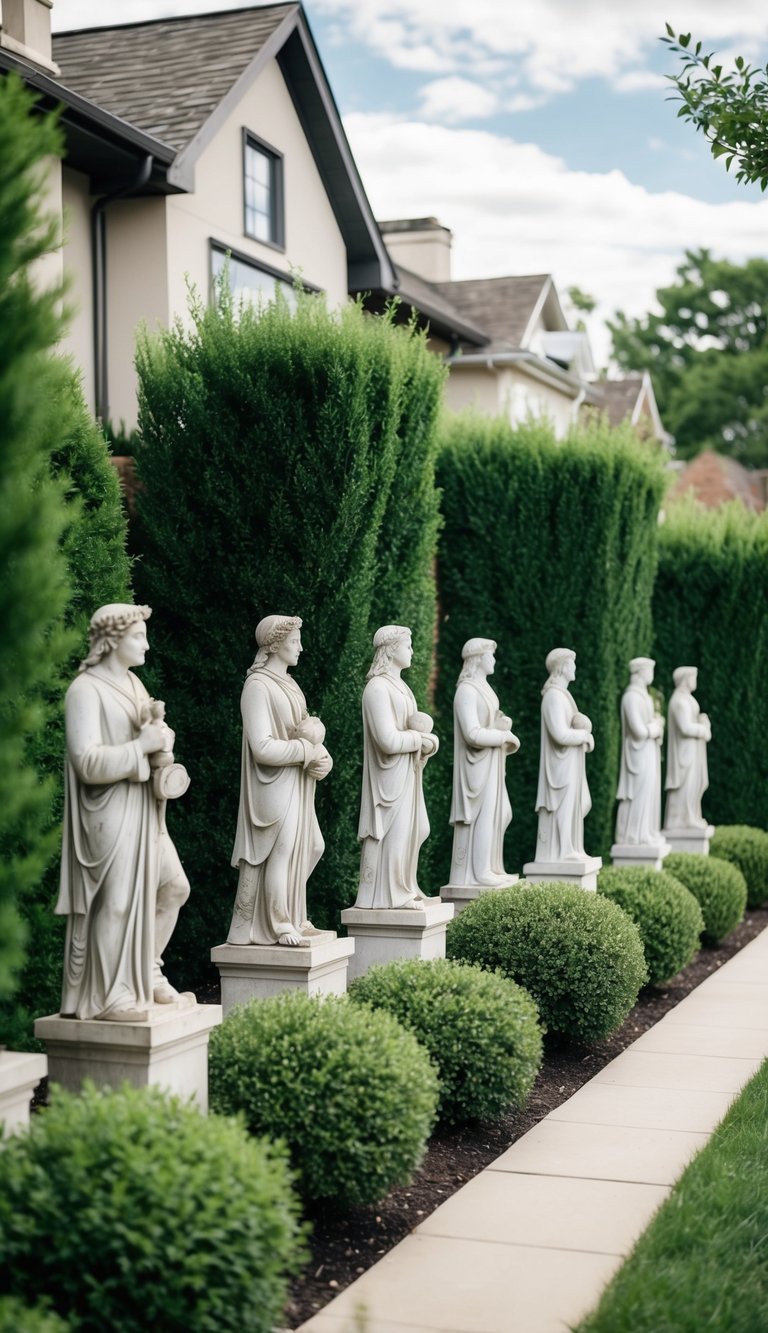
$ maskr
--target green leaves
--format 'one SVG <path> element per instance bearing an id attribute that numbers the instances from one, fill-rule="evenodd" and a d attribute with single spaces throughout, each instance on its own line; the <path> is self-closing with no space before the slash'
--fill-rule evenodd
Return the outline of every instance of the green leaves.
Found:
<path id="1" fill-rule="evenodd" d="M 691 892 L 670 873 L 642 868 L 621 868 L 606 866 L 598 874 L 598 892 L 607 896 L 627 913 L 640 930 L 650 985 L 659 985 L 669 980 L 688 964 L 698 950 L 700 937 L 704 929 L 704 920 L 697 900 Z"/>
<path id="2" fill-rule="evenodd" d="M 760 907 L 768 898 L 768 833 L 762 829 L 743 825 L 723 825 L 718 826 L 710 847 L 712 856 L 729 862 L 741 871 L 746 881 L 747 889 L 747 906 Z"/>
<path id="3" fill-rule="evenodd" d="M 682 883 L 692 893 L 699 903 L 704 921 L 703 941 L 715 944 L 728 935 L 743 918 L 747 902 L 747 887 L 745 878 L 736 864 L 715 855 L 700 855 L 685 853 L 672 853 L 665 858 L 664 869 Z"/>

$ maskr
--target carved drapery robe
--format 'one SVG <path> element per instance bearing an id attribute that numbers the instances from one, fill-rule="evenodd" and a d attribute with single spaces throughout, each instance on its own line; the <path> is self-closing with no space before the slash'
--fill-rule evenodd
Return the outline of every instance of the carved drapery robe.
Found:
<path id="1" fill-rule="evenodd" d="M 246 678 L 241 697 L 243 728 L 240 801 L 232 864 L 240 869 L 238 891 L 228 938 L 228 943 L 270 945 L 307 922 L 306 884 L 323 853 L 324 843 L 315 812 L 316 779 L 306 772 L 315 752 L 315 745 L 294 735 L 296 727 L 308 716 L 305 698 L 297 682 L 287 675 L 277 675 L 265 667 L 251 672 Z"/>
<path id="2" fill-rule="evenodd" d="M 384 674 L 372 677 L 366 684 L 362 700 L 364 743 L 362 794 L 358 836 L 362 844 L 359 888 L 355 906 L 361 908 L 397 908 L 424 896 L 417 886 L 418 851 L 430 832 L 422 786 L 424 761 L 421 755 L 421 733 L 407 726 L 418 709 L 412 690 L 398 677 Z"/>
<path id="3" fill-rule="evenodd" d="M 503 843 L 505 831 L 512 819 L 512 811 L 505 784 L 506 745 L 511 739 L 512 731 L 503 731 L 495 725 L 499 712 L 499 699 L 485 679 L 467 679 L 458 684 L 454 698 L 454 748 L 453 789 L 450 822 L 454 827 L 453 851 L 450 878 L 450 885 L 491 885 L 508 882 L 503 863 Z"/>
<path id="4" fill-rule="evenodd" d="M 536 861 L 551 862 L 577 859 L 584 856 L 584 819 L 591 808 L 591 799 L 587 782 L 584 745 L 589 733 L 572 725 L 578 711 L 573 695 L 561 685 L 544 686 L 541 711 L 541 744 L 539 778 L 535 809 L 539 816 Z"/>
<path id="5" fill-rule="evenodd" d="M 622 696 L 621 709 L 622 742 L 619 783 L 617 791 L 618 807 L 616 826 L 616 843 L 623 845 L 650 845 L 660 842 L 661 802 L 661 747 L 659 739 L 649 737 L 648 730 L 656 715 L 652 697 L 644 686 L 629 685 Z"/>
<path id="6" fill-rule="evenodd" d="M 667 767 L 665 785 L 667 793 L 664 828 L 673 829 L 704 827 L 707 821 L 703 818 L 701 805 L 703 796 L 708 787 L 707 741 L 708 726 L 700 721 L 701 711 L 698 702 L 688 690 L 677 688 L 673 693 L 669 704 L 668 723 Z"/>

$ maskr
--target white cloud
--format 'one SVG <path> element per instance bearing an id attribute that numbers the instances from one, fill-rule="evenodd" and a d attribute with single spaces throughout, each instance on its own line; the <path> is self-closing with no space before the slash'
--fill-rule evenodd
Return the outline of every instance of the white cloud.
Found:
<path id="1" fill-rule="evenodd" d="M 421 112 L 428 119 L 454 124 L 473 119 L 483 119 L 492 116 L 498 108 L 497 97 L 493 92 L 477 83 L 457 76 L 453 76 L 435 80 L 425 85 L 420 92 Z"/>
<path id="2" fill-rule="evenodd" d="M 597 298 L 600 307 L 590 322 L 598 361 L 607 359 L 610 344 L 602 322 L 620 308 L 635 316 L 650 308 L 656 288 L 670 282 L 685 249 L 705 246 L 738 262 L 754 255 L 768 256 L 768 201 L 710 204 L 673 192 L 653 193 L 629 181 L 621 171 L 593 173 L 569 170 L 563 161 L 533 146 L 481 130 L 458 129 L 360 112 L 345 118 L 345 128 L 376 216 L 385 218 L 435 216 L 454 232 L 454 278 L 552 272 L 561 292 L 574 283 Z"/>
<path id="3" fill-rule="evenodd" d="M 633 69 L 620 74 L 613 79 L 612 86 L 615 91 L 625 93 L 665 88 L 671 90 L 671 86 L 668 80 L 661 75 L 650 70 L 638 69 Z"/>

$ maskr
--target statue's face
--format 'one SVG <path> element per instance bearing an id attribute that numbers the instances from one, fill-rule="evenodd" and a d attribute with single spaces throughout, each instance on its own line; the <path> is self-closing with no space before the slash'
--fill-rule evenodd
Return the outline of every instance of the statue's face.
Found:
<path id="1" fill-rule="evenodd" d="M 652 682 L 654 677 L 654 668 L 649 663 L 641 666 L 638 670 L 638 676 L 643 685 L 649 686 Z"/>
<path id="2" fill-rule="evenodd" d="M 413 651 L 411 634 L 399 638 L 395 643 L 392 655 L 392 661 L 394 666 L 401 669 L 410 667 L 412 661 Z"/>
<path id="3" fill-rule="evenodd" d="M 488 676 L 494 673 L 496 663 L 496 659 L 493 650 L 489 650 L 482 654 L 481 663 L 481 668 L 485 675 Z"/>
<path id="4" fill-rule="evenodd" d="M 134 622 L 125 630 L 114 651 L 117 660 L 124 666 L 128 668 L 143 665 L 149 646 L 144 619 Z"/>
<path id="5" fill-rule="evenodd" d="M 564 662 L 562 669 L 562 675 L 564 680 L 569 683 L 575 679 L 576 674 L 575 661 L 575 657 L 568 657 Z"/>
<path id="6" fill-rule="evenodd" d="M 300 655 L 303 650 L 302 647 L 300 631 L 294 628 L 275 648 L 275 655 L 288 666 L 296 666 Z"/>

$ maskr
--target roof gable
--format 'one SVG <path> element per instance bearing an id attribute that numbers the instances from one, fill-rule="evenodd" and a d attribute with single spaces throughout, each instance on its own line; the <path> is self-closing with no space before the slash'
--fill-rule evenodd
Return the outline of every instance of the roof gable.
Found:
<path id="1" fill-rule="evenodd" d="M 536 317 L 547 298 L 551 285 L 550 275 L 537 275 L 467 280 L 432 284 L 438 293 L 474 325 L 486 332 L 493 348 L 508 349 L 525 347 Z"/>

